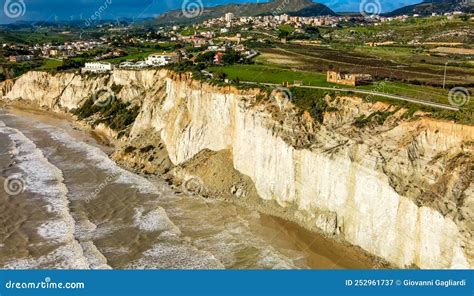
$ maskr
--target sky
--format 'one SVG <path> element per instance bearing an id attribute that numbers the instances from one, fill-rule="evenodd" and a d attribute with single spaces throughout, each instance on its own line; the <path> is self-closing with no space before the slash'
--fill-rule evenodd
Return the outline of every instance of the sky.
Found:
<path id="1" fill-rule="evenodd" d="M 138 18 L 153 17 L 172 9 L 180 9 L 185 1 L 194 2 L 202 2 L 204 6 L 212 6 L 230 3 L 267 2 L 263 0 L 152 0 L 0 0 L 3 9 L 0 12 L 0 23 L 9 23 L 17 21 L 76 20 L 83 19 L 87 19 L 98 12 L 102 19 L 115 19 L 119 17 Z M 362 1 L 375 3 L 379 1 L 382 12 L 388 12 L 400 7 L 420 2 L 422 0 L 319 0 L 314 2 L 324 3 L 337 12 L 358 11 Z"/>

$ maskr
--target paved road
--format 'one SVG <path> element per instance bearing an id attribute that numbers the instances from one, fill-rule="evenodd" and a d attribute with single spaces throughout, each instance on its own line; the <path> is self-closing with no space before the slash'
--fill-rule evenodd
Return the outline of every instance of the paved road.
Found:
<path id="1" fill-rule="evenodd" d="M 355 89 L 347 88 L 333 88 L 329 87 L 307 86 L 294 86 L 294 87 L 310 89 L 328 90 L 333 91 L 337 91 L 350 92 L 362 94 L 371 95 L 393 99 L 423 105 L 441 109 L 455 111 L 459 111 L 459 108 L 454 106 L 433 102 L 426 101 L 419 99 L 390 94 L 372 91 Z M 261 84 L 269 86 L 280 86 L 282 85 L 270 83 L 259 83 Z M 259 84 L 255 82 L 251 82 L 245 81 L 242 83 L 255 84 Z"/>

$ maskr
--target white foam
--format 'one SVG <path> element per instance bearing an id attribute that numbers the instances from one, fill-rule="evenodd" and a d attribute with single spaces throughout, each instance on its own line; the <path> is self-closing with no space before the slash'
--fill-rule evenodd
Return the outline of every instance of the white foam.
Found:
<path id="1" fill-rule="evenodd" d="M 25 184 L 25 191 L 41 195 L 44 200 L 48 202 L 51 211 L 62 216 L 67 216 L 69 212 L 67 198 L 66 200 L 67 189 L 63 182 L 62 172 L 48 161 L 34 143 L 18 130 L 7 127 L 0 127 L 0 133 L 7 134 L 12 141 L 14 142 L 15 146 L 11 153 L 17 167 L 23 171 L 22 177 Z"/>
<path id="2" fill-rule="evenodd" d="M 249 248 L 256 249 L 255 257 L 250 264 L 259 268 L 274 268 L 279 269 L 296 268 L 291 258 L 271 246 L 271 242 L 266 241 L 253 234 L 247 218 L 235 217 L 228 220 L 223 216 L 224 221 L 200 223 L 195 223 L 193 218 L 189 220 L 194 225 L 187 225 L 197 232 L 203 230 L 210 233 L 191 242 L 180 236 L 180 231 L 172 222 L 163 208 L 157 206 L 150 210 L 147 202 L 147 208 L 137 208 L 134 217 L 134 225 L 141 230 L 149 232 L 161 231 L 159 242 L 143 254 L 141 258 L 129 264 L 126 268 L 143 269 L 167 268 L 172 269 L 189 269 L 224 268 L 223 261 L 226 266 L 234 266 L 241 259 L 234 256 Z M 126 184 L 136 188 L 140 193 L 173 196 L 172 192 L 165 192 L 146 179 L 129 172 L 119 167 L 99 148 L 79 141 L 60 129 L 44 125 L 34 125 L 49 133 L 52 139 L 85 156 L 84 164 L 89 164 L 107 172 L 108 176 L 113 177 L 112 181 L 106 184 L 115 183 Z M 81 222 L 75 226 L 75 237 L 82 241 L 80 245 L 75 241 L 61 252 L 53 254 L 59 258 L 65 258 L 67 254 L 75 250 L 82 252 L 83 262 L 91 268 L 108 268 L 105 258 L 91 241 L 113 231 L 112 227 L 121 228 L 121 225 L 102 225 L 98 227 L 91 222 L 86 224 Z M 70 232 L 58 230 L 60 223 L 51 223 L 43 227 L 51 230 L 41 232 L 42 236 L 61 241 Z M 100 249 L 105 254 L 125 254 L 132 251 L 126 248 L 112 248 Z M 216 220 L 221 220 L 218 206 L 212 205 L 207 216 L 214 216 Z M 188 210 L 182 208 L 174 210 L 184 215 L 196 215 L 191 206 Z M 26 261 L 17 261 L 17 265 L 36 262 Z M 76 259 L 76 262 L 69 262 L 70 265 L 80 265 Z M 98 184 L 104 180 L 97 180 Z M 72 255 L 71 258 L 79 258 Z"/>
<path id="3" fill-rule="evenodd" d="M 285 270 L 294 269 L 298 268 L 294 264 L 292 260 L 276 251 L 273 247 L 269 247 L 269 248 L 262 250 L 259 256 L 259 263 L 264 269 Z"/>
<path id="4" fill-rule="evenodd" d="M 67 244 L 59 247 L 52 252 L 38 258 L 31 257 L 10 261 L 1 268 L 8 269 L 18 269 L 22 270 L 29 269 L 89 269 L 89 264 L 83 255 L 82 248 L 77 244 Z"/>
<path id="5" fill-rule="evenodd" d="M 81 247 L 74 237 L 75 227 L 75 222 L 69 211 L 69 202 L 67 198 L 68 191 L 63 178 L 62 171 L 48 161 L 40 149 L 28 138 L 23 133 L 16 129 L 4 126 L 0 128 L 0 133 L 8 135 L 13 142 L 15 146 L 11 153 L 17 167 L 23 172 L 22 176 L 25 186 L 25 192 L 34 193 L 48 204 L 44 209 L 58 217 L 55 220 L 49 221 L 41 225 L 37 230 L 39 235 L 50 243 L 61 243 L 62 245 L 52 253 L 40 258 L 31 258 L 23 259 L 10 263 L 11 268 L 33 268 L 40 267 L 46 263 L 48 267 L 55 268 L 88 268 L 89 265 Z"/>
<path id="6" fill-rule="evenodd" d="M 149 232 L 162 231 L 168 231 L 176 234 L 180 234 L 179 228 L 169 219 L 167 214 L 163 208 L 159 207 L 147 212 L 145 212 L 143 208 L 135 209 L 136 213 L 134 217 L 136 227 L 137 227 L 141 230 Z"/>
<path id="7" fill-rule="evenodd" d="M 80 222 L 76 222 L 76 226 L 75 228 L 76 232 L 78 235 L 88 233 L 92 233 L 96 231 L 97 229 L 97 225 L 93 223 L 89 220 L 83 220 Z"/>
<path id="8" fill-rule="evenodd" d="M 186 244 L 182 241 L 175 243 L 159 243 L 155 245 L 150 249 L 142 254 L 142 258 L 128 265 L 126 269 L 180 269 L 191 270 L 214 269 L 224 269 L 224 265 L 210 253 L 201 251 L 191 246 Z"/>
<path id="9" fill-rule="evenodd" d="M 258 219 L 261 216 L 253 211 L 246 211 L 238 213 L 232 211 L 224 212 L 220 210 L 221 206 L 218 200 L 206 213 L 206 217 L 213 217 L 206 222 L 200 225 L 187 225 L 194 230 L 204 234 L 193 240 L 193 245 L 203 250 L 213 253 L 226 267 L 237 268 L 282 269 L 295 269 L 299 267 L 295 261 L 303 256 L 301 252 L 288 250 L 280 250 L 273 247 L 274 242 L 265 239 L 253 233 L 263 230 L 251 229 L 259 224 L 258 220 L 250 224 L 250 220 Z M 251 260 L 247 262 L 237 255 L 247 251 L 252 249 Z M 192 215 L 192 208 L 179 214 L 185 216 Z"/>
<path id="10" fill-rule="evenodd" d="M 65 144 L 68 148 L 86 153 L 87 163 L 92 163 L 94 166 L 107 172 L 107 174 L 115 179 L 114 182 L 129 185 L 139 190 L 140 193 L 145 194 L 161 194 L 161 191 L 152 183 L 145 178 L 139 176 L 119 167 L 115 162 L 110 159 L 108 155 L 99 148 L 95 146 L 79 141 L 67 133 L 56 128 L 44 124 L 40 124 L 41 128 L 49 133 L 50 136 L 55 140 Z"/>
<path id="11" fill-rule="evenodd" d="M 97 225 L 92 222 L 88 219 L 84 217 L 77 217 L 76 221 L 75 230 L 75 236 L 80 242 L 98 240 L 105 237 L 118 230 L 123 228 L 126 225 L 119 225 L 115 223 Z"/>
<path id="12" fill-rule="evenodd" d="M 65 219 L 63 220 L 59 220 L 49 221 L 41 225 L 38 230 L 38 234 L 48 241 L 53 242 L 64 243 L 73 238 L 72 233 L 74 233 L 74 224 L 68 223 L 69 221 Z"/>
<path id="13" fill-rule="evenodd" d="M 84 255 L 87 259 L 91 269 L 98 269 L 102 270 L 109 269 L 113 269 L 107 264 L 107 260 L 106 258 L 97 248 L 91 241 L 86 241 L 88 242 L 81 242 L 81 246 L 84 252 Z"/>

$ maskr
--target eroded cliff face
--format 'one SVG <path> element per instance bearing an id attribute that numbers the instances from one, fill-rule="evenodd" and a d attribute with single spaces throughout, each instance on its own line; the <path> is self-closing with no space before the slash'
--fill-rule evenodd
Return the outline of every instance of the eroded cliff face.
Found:
<path id="1" fill-rule="evenodd" d="M 473 174 L 474 152 L 474 128 L 420 117 L 415 120 L 403 120 L 406 110 L 380 103 L 366 103 L 351 97 L 326 98 L 332 110 L 324 114 L 324 124 L 318 124 L 290 104 L 281 110 L 276 102 L 262 99 L 258 90 L 241 91 L 231 88 L 218 88 L 192 80 L 189 76 L 173 74 L 163 70 L 115 71 L 112 75 L 86 76 L 71 73 L 52 75 L 40 72 L 32 72 L 23 76 L 3 91 L 4 99 L 11 100 L 19 99 L 30 100 L 49 108 L 68 111 L 77 108 L 100 89 L 117 89 L 116 98 L 140 106 L 140 112 L 125 143 L 131 143 L 143 137 L 160 141 L 174 166 L 182 166 L 194 159 L 204 151 L 228 151 L 233 168 L 251 180 L 259 197 L 264 201 L 274 202 L 303 226 L 349 242 L 400 267 L 441 268 L 473 268 L 474 196 Z M 372 121 L 362 125 L 353 124 L 362 117 L 377 112 L 391 112 L 384 124 Z M 247 194 L 241 190 L 234 190 L 236 200 Z"/>

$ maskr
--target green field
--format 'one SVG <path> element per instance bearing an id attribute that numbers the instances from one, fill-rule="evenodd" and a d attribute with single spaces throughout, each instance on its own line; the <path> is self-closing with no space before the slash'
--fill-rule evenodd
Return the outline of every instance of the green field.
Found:
<path id="1" fill-rule="evenodd" d="M 321 73 L 317 73 L 298 71 L 287 70 L 280 67 L 263 65 L 230 65 L 232 66 L 216 67 L 212 67 L 208 70 L 212 72 L 221 70 L 226 73 L 229 79 L 262 83 L 271 83 L 282 84 L 285 82 L 294 83 L 294 81 L 302 81 L 304 85 L 325 86 L 336 86 L 333 84 L 326 82 L 326 75 Z"/>
<path id="2" fill-rule="evenodd" d="M 416 48 L 396 46 L 377 46 L 379 47 L 363 46 L 362 45 L 354 48 L 354 51 L 358 53 L 364 54 L 397 61 L 403 61 L 407 60 L 411 58 L 417 54 L 416 50 Z M 425 57 L 429 57 L 429 55 L 425 53 L 418 53 L 420 55 Z"/>
<path id="3" fill-rule="evenodd" d="M 63 62 L 62 60 L 52 59 L 45 59 L 42 66 L 37 69 L 40 70 L 48 70 L 55 69 L 60 66 L 61 66 Z"/>
<path id="4" fill-rule="evenodd" d="M 376 83 L 371 85 L 359 86 L 358 89 L 363 89 L 375 91 L 383 93 L 392 94 L 434 102 L 441 103 L 449 105 L 448 97 L 449 95 L 449 90 L 445 89 L 436 88 L 427 86 L 421 86 L 415 85 L 399 82 L 387 81 Z"/>
<path id="5" fill-rule="evenodd" d="M 339 88 L 352 88 L 326 82 L 326 74 L 322 73 L 290 70 L 275 66 L 263 65 L 232 65 L 221 67 L 212 67 L 209 69 L 211 72 L 222 71 L 226 73 L 229 79 L 261 83 L 269 83 L 282 84 L 286 82 L 292 84 L 296 81 L 302 81 L 304 86 L 315 86 Z M 383 93 L 398 95 L 403 96 L 441 103 L 448 104 L 448 96 L 449 90 L 445 90 L 433 87 L 413 85 L 399 82 L 385 81 L 368 85 L 356 87 L 355 89 L 371 90 Z"/>
<path id="6" fill-rule="evenodd" d="M 46 29 L 40 29 L 36 30 L 32 29 L 24 29 L 22 30 L 18 30 L 13 32 L 4 30 L 0 30 L 0 43 L 23 43 L 34 44 L 44 42 L 63 43 L 67 41 L 72 41 L 75 37 L 72 35 L 61 34 L 60 32 L 56 32 Z"/>
<path id="7" fill-rule="evenodd" d="M 315 89 L 293 89 L 295 98 L 295 104 L 305 110 L 310 111 L 314 109 L 314 105 L 320 101 L 317 99 L 322 97 L 328 93 L 332 95 L 340 93 L 339 88 L 350 88 L 326 82 L 326 75 L 322 73 L 290 70 L 274 66 L 262 65 L 231 65 L 222 67 L 212 67 L 207 70 L 214 72 L 221 71 L 227 74 L 227 77 L 232 80 L 236 80 L 260 83 L 269 83 L 282 84 L 285 82 L 303 81 L 303 85 L 310 86 L 333 87 L 334 91 L 321 90 Z M 449 90 L 390 81 L 381 81 L 368 85 L 356 87 L 355 89 L 368 90 L 372 90 L 377 92 L 402 96 L 449 105 Z M 473 115 L 474 105 L 474 100 L 470 100 L 467 105 L 463 106 L 460 111 L 449 111 L 406 102 L 389 98 L 364 94 L 348 93 L 362 98 L 385 102 L 406 107 L 413 113 L 417 110 L 423 110 L 432 114 L 433 117 L 451 120 L 470 125 L 474 125 L 474 119 Z M 304 98 L 298 98 L 300 90 L 304 93 Z"/>

